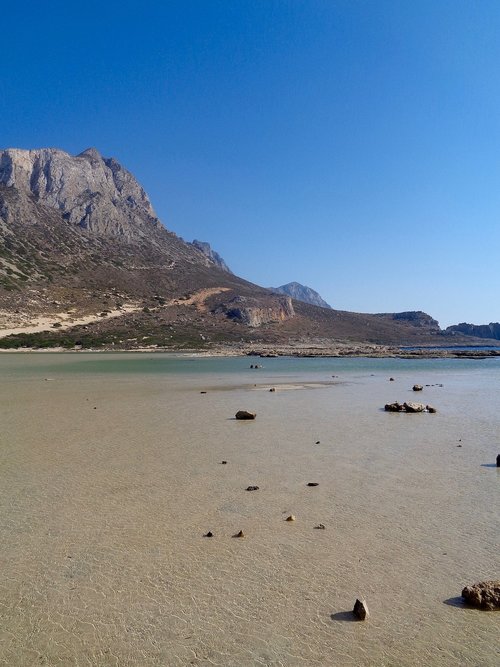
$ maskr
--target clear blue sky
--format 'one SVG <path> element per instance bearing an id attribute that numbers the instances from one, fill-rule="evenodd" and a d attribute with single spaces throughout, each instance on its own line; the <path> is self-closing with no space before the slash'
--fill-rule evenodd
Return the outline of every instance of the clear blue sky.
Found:
<path id="1" fill-rule="evenodd" d="M 0 122 L 2 147 L 58 147 L 74 154 L 94 145 L 106 156 L 114 156 L 139 178 L 164 224 L 184 238 L 209 241 L 236 273 L 265 287 L 295 280 L 316 288 L 334 308 L 364 312 L 425 310 L 445 325 L 462 321 L 481 323 L 500 320 L 500 8 L 499 0 L 281 0 L 47 1 L 4 3 L 1 12 Z"/>

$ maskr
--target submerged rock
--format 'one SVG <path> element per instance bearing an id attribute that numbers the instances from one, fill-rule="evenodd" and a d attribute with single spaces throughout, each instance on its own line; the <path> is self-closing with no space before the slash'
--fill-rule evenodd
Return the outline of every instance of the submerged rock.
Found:
<path id="1" fill-rule="evenodd" d="M 462 596 L 466 601 L 467 603 L 479 608 L 487 610 L 496 610 L 500 609 L 500 580 L 491 580 L 477 583 L 473 585 L 465 587 L 462 591 Z"/>
<path id="2" fill-rule="evenodd" d="M 369 617 L 369 611 L 365 600 L 356 599 L 355 604 L 353 610 L 353 614 L 360 620 L 364 620 Z"/>
<path id="3" fill-rule="evenodd" d="M 236 413 L 235 418 L 239 420 L 252 420 L 256 418 L 256 413 L 252 413 L 244 410 L 241 410 Z"/>

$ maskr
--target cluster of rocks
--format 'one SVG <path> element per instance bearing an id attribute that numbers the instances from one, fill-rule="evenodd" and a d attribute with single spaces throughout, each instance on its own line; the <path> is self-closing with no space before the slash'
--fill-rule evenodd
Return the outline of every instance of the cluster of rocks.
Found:
<path id="1" fill-rule="evenodd" d="M 411 402 L 398 403 L 397 401 L 393 403 L 389 403 L 385 405 L 385 411 L 393 412 L 416 413 L 421 412 L 436 413 L 437 409 L 429 405 L 425 405 L 421 403 Z"/>

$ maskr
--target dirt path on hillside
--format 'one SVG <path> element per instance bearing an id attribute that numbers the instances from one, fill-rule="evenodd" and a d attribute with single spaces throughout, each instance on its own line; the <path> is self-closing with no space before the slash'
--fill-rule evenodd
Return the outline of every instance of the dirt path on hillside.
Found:
<path id="1" fill-rule="evenodd" d="M 59 331 L 69 329 L 75 326 L 84 325 L 117 317 L 140 310 L 141 306 L 135 304 L 127 304 L 120 308 L 109 311 L 104 315 L 100 315 L 96 313 L 81 317 L 74 317 L 72 313 L 61 313 L 36 317 L 29 317 L 30 324 L 26 326 L 7 328 L 0 328 L 0 339 L 10 335 L 38 333 L 45 331 Z M 54 328 L 55 322 L 61 325 Z M 0 313 L 0 315 L 9 315 L 6 313 Z"/>

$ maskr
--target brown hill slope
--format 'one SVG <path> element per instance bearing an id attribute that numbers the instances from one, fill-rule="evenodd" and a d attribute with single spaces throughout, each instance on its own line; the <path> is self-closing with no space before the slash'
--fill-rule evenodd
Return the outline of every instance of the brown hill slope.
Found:
<path id="1" fill-rule="evenodd" d="M 75 157 L 53 148 L 28 151 L 12 149 L 0 152 L 0 342 L 1 346 L 31 345 L 102 346 L 131 348 L 147 345 L 205 347 L 222 342 L 275 344 L 302 343 L 315 340 L 325 345 L 341 340 L 390 344 L 432 343 L 444 335 L 426 322 L 435 322 L 428 316 L 416 318 L 368 315 L 329 310 L 292 300 L 252 284 L 220 268 L 215 261 L 162 226 L 146 194 L 133 176 L 112 158 L 104 158 L 93 148 Z"/>

